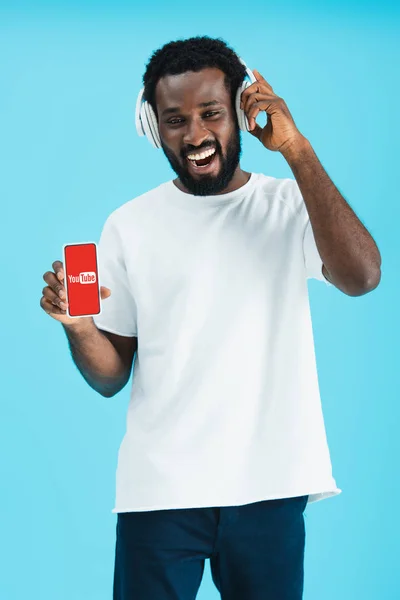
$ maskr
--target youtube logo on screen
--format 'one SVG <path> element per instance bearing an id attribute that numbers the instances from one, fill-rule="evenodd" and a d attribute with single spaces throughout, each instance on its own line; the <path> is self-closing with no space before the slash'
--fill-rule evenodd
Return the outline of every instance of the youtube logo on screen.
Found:
<path id="1" fill-rule="evenodd" d="M 96 273 L 92 271 L 88 271 L 86 272 L 82 272 L 78 274 L 80 275 L 68 275 L 69 283 L 74 284 L 72 283 L 87 284 L 92 284 L 97 282 Z"/>

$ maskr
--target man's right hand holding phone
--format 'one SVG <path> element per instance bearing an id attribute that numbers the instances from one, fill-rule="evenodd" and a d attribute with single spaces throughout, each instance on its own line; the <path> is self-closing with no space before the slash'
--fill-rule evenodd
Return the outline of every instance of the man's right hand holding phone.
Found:
<path id="1" fill-rule="evenodd" d="M 62 324 L 68 338 L 73 359 L 80 372 L 91 387 L 105 397 L 111 397 L 120 391 L 129 380 L 134 353 L 137 348 L 137 338 L 133 337 L 129 338 L 116 335 L 98 329 L 92 317 L 76 317 L 72 318 L 67 315 L 66 291 L 64 285 L 65 273 L 63 263 L 59 261 L 55 261 L 52 266 L 54 270 L 44 273 L 43 278 L 47 285 L 43 290 L 40 305 L 42 309 L 54 319 Z M 110 289 L 103 286 L 99 288 L 102 301 L 111 295 Z"/>
<path id="2" fill-rule="evenodd" d="M 53 271 L 48 271 L 42 276 L 47 285 L 42 291 L 42 297 L 40 301 L 40 305 L 44 311 L 54 319 L 66 326 L 75 326 L 79 327 L 82 323 L 86 324 L 91 318 L 85 317 L 71 318 L 66 313 L 67 308 L 66 293 L 64 282 L 64 273 L 63 262 L 56 260 L 52 265 Z M 107 298 L 111 295 L 110 289 L 101 285 L 100 290 L 101 301 Z"/>

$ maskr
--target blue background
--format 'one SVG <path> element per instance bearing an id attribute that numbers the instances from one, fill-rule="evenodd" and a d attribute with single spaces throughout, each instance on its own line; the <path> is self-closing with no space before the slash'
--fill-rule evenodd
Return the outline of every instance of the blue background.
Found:
<path id="1" fill-rule="evenodd" d="M 1 326 L 0 511 L 0 597 L 4 600 L 105 600 L 111 598 L 116 516 L 112 514 L 117 453 L 124 431 L 129 387 L 112 399 L 104 399 L 89 388 L 72 363 L 62 327 L 39 309 L 44 274 L 61 255 L 62 243 L 98 239 L 105 219 L 116 207 L 173 176 L 164 155 L 135 134 L 134 107 L 145 63 L 156 48 L 173 39 L 198 34 L 224 37 L 252 68 L 257 68 L 285 100 L 300 130 L 310 141 L 330 176 L 375 238 L 383 255 L 383 278 L 378 290 L 362 298 L 351 298 L 318 282 L 309 282 L 322 398 L 335 478 L 343 494 L 308 507 L 305 600 L 395 599 L 398 592 L 399 407 L 398 344 L 399 194 L 398 190 L 399 116 L 399 11 L 388 3 L 324 2 L 323 7 L 313 3 L 200 3 L 144 3 L 144 8 L 118 2 L 22 3 L 2 4 L 0 13 L 1 225 Z M 268 152 L 254 137 L 245 134 L 242 167 L 282 178 L 293 176 L 281 154 Z M 218 599 L 207 568 L 198 599 Z"/>

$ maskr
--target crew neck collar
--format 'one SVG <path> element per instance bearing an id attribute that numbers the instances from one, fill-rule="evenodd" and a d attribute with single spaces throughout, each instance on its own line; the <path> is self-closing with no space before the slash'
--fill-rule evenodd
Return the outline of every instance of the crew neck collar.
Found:
<path id="1" fill-rule="evenodd" d="M 257 177 L 256 173 L 251 173 L 247 182 L 242 186 L 233 191 L 224 194 L 220 194 L 203 196 L 197 196 L 181 191 L 172 180 L 168 181 L 166 184 L 169 196 L 173 198 L 173 200 L 183 206 L 201 206 L 206 205 L 208 206 L 225 204 L 235 200 L 250 192 L 254 185 Z"/>

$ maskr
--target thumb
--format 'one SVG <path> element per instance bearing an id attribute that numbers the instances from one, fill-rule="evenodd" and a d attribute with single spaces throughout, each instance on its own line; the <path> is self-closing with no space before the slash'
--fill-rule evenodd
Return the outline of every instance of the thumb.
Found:
<path id="1" fill-rule="evenodd" d="M 111 291 L 109 288 L 102 286 L 100 288 L 100 295 L 102 300 L 106 299 L 107 298 L 111 295 Z"/>
<path id="2" fill-rule="evenodd" d="M 260 139 L 263 128 L 259 125 L 256 123 L 254 128 L 248 132 L 250 133 L 250 134 Z"/>

